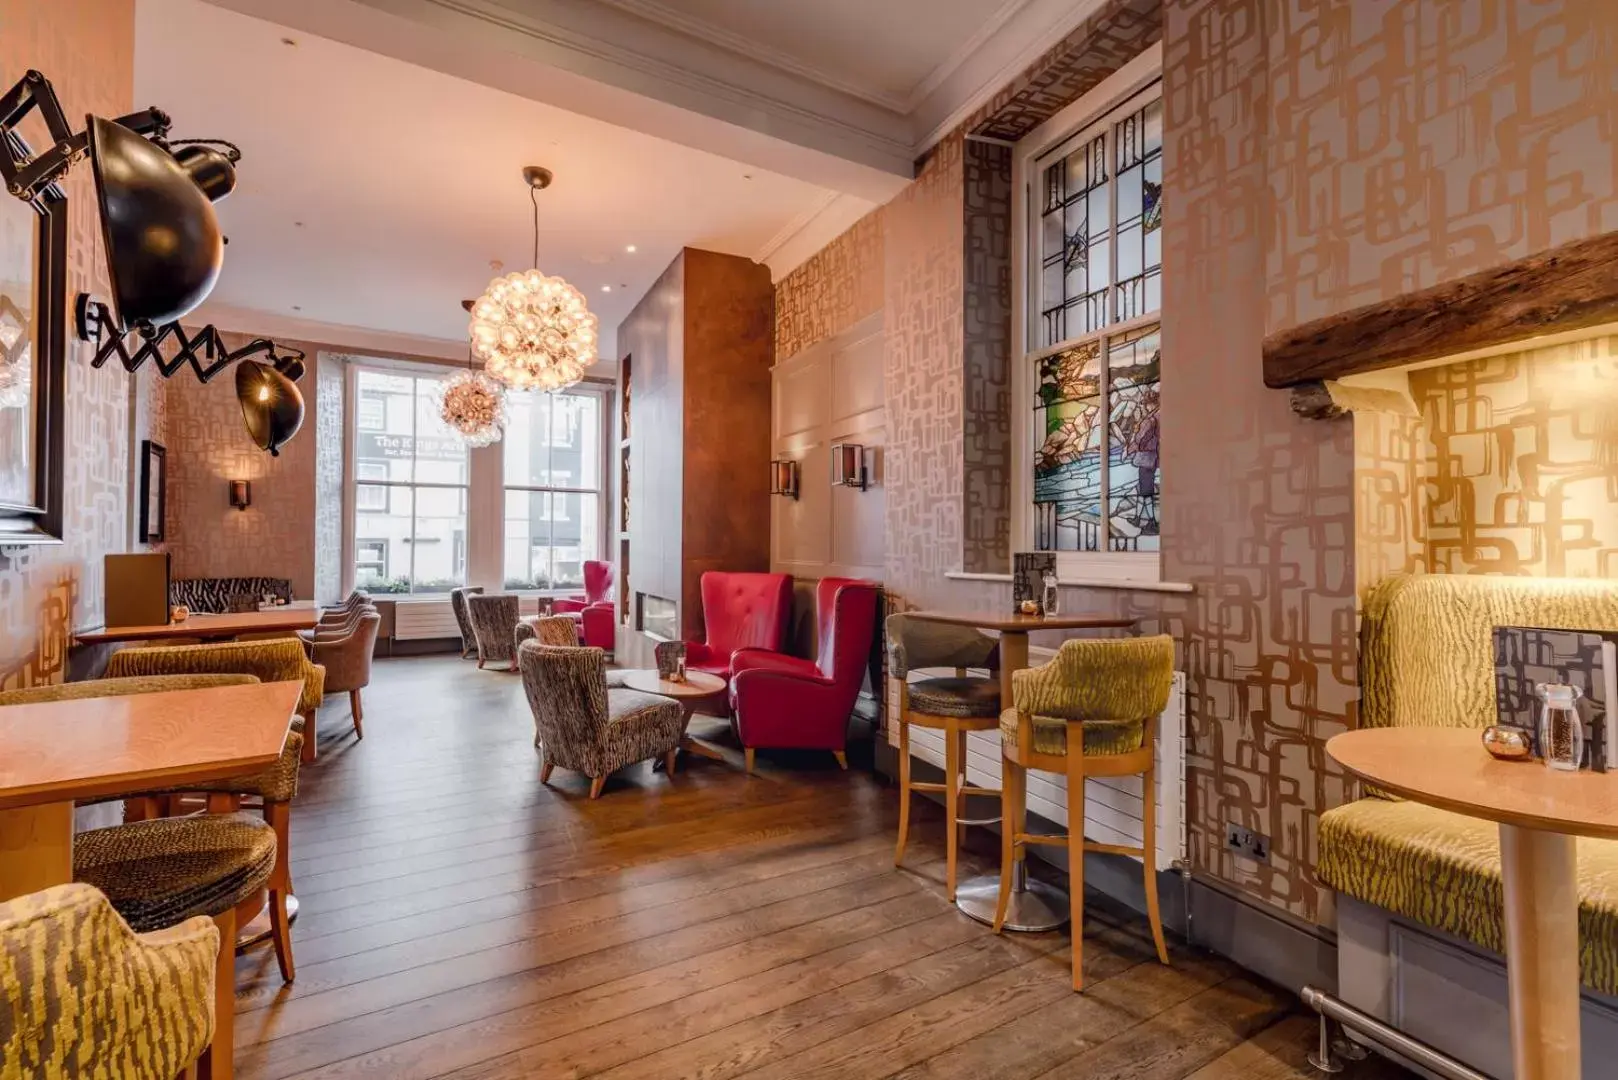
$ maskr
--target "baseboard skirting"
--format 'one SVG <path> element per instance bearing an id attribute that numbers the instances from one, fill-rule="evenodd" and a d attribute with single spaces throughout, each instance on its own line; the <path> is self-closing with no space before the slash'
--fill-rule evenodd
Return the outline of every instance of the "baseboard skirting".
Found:
<path id="1" fill-rule="evenodd" d="M 1162 922 L 1195 945 L 1221 955 L 1252 972 L 1297 994 L 1307 984 L 1337 993 L 1337 941 L 1328 929 L 1308 926 L 1245 897 L 1201 875 L 1187 872 L 1160 871 L 1157 878 Z M 1128 857 L 1091 852 L 1085 858 L 1085 886 L 1145 916 L 1145 889 L 1140 863 Z M 896 785 L 898 751 L 878 737 L 873 758 L 876 770 Z M 1032 857 L 1067 875 L 1066 850 L 1031 846 Z M 911 762 L 914 780 L 941 781 L 943 771 L 918 757 Z M 1033 827 L 1061 832 L 1062 826 L 1030 814 Z M 931 793 L 917 793 L 941 803 L 941 797 Z M 985 827 L 998 836 L 998 824 Z"/>

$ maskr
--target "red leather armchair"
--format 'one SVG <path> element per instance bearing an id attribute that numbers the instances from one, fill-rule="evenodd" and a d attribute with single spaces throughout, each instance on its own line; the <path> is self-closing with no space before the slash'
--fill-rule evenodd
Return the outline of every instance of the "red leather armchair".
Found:
<path id="1" fill-rule="evenodd" d="M 588 559 L 584 564 L 585 594 L 581 597 L 566 597 L 553 600 L 551 607 L 554 614 L 578 618 L 580 625 L 580 638 L 583 646 L 600 648 L 609 653 L 615 648 L 615 602 L 612 594 L 616 571 L 611 563 Z"/>
<path id="2" fill-rule="evenodd" d="M 767 573 L 707 572 L 702 575 L 701 584 L 706 642 L 687 642 L 687 667 L 730 679 L 732 654 L 739 649 L 752 649 L 776 652 L 782 647 L 792 606 L 792 580 L 790 575 Z"/>
<path id="3" fill-rule="evenodd" d="M 848 722 L 868 667 L 876 625 L 879 586 L 871 581 L 827 577 L 818 582 L 816 597 L 819 644 L 816 662 L 751 648 L 734 653 L 731 695 L 734 728 L 745 749 L 748 771 L 752 771 L 755 748 L 819 749 L 832 751 L 845 770 Z"/>

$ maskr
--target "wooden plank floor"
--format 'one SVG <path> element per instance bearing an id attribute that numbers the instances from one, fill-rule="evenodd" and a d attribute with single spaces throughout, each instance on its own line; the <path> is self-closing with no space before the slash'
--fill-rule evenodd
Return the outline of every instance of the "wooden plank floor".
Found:
<path id="1" fill-rule="evenodd" d="M 1281 1080 L 1313 1076 L 1303 1059 L 1315 1029 L 1294 1000 L 1211 955 L 1176 946 L 1171 967 L 1157 965 L 1141 921 L 1092 897 L 1086 924 L 1087 993 L 1070 992 L 1066 933 L 995 936 L 943 900 L 940 814 L 919 807 L 906 869 L 892 867 L 897 795 L 866 772 L 840 773 L 827 755 L 761 759 L 761 776 L 698 759 L 670 779 L 643 766 L 621 772 L 593 804 L 584 779 L 557 769 L 551 788 L 539 785 L 530 718 L 517 677 L 438 657 L 381 661 L 366 697 L 366 740 L 352 740 L 345 703 L 323 710 L 320 762 L 305 769 L 293 814 L 292 864 L 303 911 L 293 931 L 299 978 L 284 988 L 265 948 L 238 958 L 237 1067 L 244 1080 L 296 1077 L 495 1080 L 591 1076 L 627 1078 L 1126 1077 L 1136 1080 Z M 1409 1075 L 1373 1058 L 1341 1074 L 1349 1080 L 1382 1080 Z"/>

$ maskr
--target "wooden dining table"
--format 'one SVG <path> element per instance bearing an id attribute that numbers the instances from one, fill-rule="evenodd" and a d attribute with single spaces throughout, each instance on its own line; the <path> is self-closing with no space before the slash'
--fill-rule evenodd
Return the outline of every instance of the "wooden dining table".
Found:
<path id="1" fill-rule="evenodd" d="M 1137 620 L 1130 617 L 1086 614 L 1027 615 L 1013 612 L 971 611 L 922 611 L 905 612 L 907 618 L 995 631 L 999 634 L 1000 707 L 1002 711 L 1013 706 L 1012 674 L 1029 666 L 1029 633 L 1040 631 L 1068 631 L 1136 628 Z M 1027 876 L 1025 860 L 1018 860 L 1004 929 L 1031 932 L 1055 930 L 1067 922 L 1071 914 L 1068 894 L 1060 888 Z M 992 926 L 998 905 L 999 875 L 986 873 L 962 882 L 957 886 L 956 905 L 961 912 L 978 921 Z"/>
<path id="2" fill-rule="evenodd" d="M 1537 761 L 1500 761 L 1487 754 L 1475 729 L 1398 726 L 1355 730 L 1333 736 L 1326 744 L 1327 755 L 1359 779 L 1402 798 L 1498 824 L 1504 908 L 1506 962 L 1514 1076 L 1519 1080 L 1581 1080 L 1579 918 L 1576 837 L 1618 838 L 1618 775 L 1590 771 L 1554 772 Z"/>
<path id="3" fill-rule="evenodd" d="M 235 613 L 195 613 L 185 619 L 162 624 L 110 627 L 77 632 L 75 636 L 77 643 L 83 645 L 183 638 L 192 638 L 208 641 L 228 640 L 247 633 L 266 633 L 310 629 L 317 625 L 321 612 L 312 605 L 286 605 L 277 608 Z"/>
<path id="4" fill-rule="evenodd" d="M 302 681 L 293 680 L 0 707 L 0 902 L 73 880 L 74 804 L 253 773 L 274 763 L 281 755 L 302 691 Z"/>

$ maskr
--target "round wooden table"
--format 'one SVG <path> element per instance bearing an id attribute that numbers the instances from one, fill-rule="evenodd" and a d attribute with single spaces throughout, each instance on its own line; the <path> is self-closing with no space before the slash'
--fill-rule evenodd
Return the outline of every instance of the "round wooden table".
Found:
<path id="1" fill-rule="evenodd" d="M 1537 761 L 1500 762 L 1485 752 L 1476 729 L 1400 727 L 1357 730 L 1337 735 L 1327 742 L 1327 753 L 1347 771 L 1381 789 L 1417 802 L 1499 824 L 1512 1044 L 1515 1080 L 1580 1080 L 1580 978 L 1575 837 L 1583 836 L 1618 839 L 1618 774 L 1552 772 Z"/>
<path id="2" fill-rule="evenodd" d="M 661 678 L 656 669 L 632 669 L 624 672 L 623 686 L 637 691 L 671 698 L 680 703 L 687 728 L 696 703 L 726 691 L 727 683 L 722 677 L 699 671 L 688 671 L 685 682 L 677 682 Z M 684 732 L 681 738 L 680 749 L 714 760 L 725 760 L 722 752 L 701 742 Z"/>
<path id="3" fill-rule="evenodd" d="M 1002 711 L 1013 706 L 1012 673 L 1028 667 L 1030 631 L 1051 630 L 1128 629 L 1138 625 L 1134 618 L 1088 614 L 1033 616 L 1010 612 L 970 612 L 918 611 L 905 613 L 913 619 L 999 631 L 999 652 L 1000 704 Z M 1017 862 L 1004 930 L 1035 932 L 1053 930 L 1069 922 L 1071 905 L 1065 890 L 1027 876 L 1027 858 Z M 979 922 L 992 926 L 998 905 L 999 875 L 986 873 L 958 884 L 955 904 L 960 911 Z"/>

